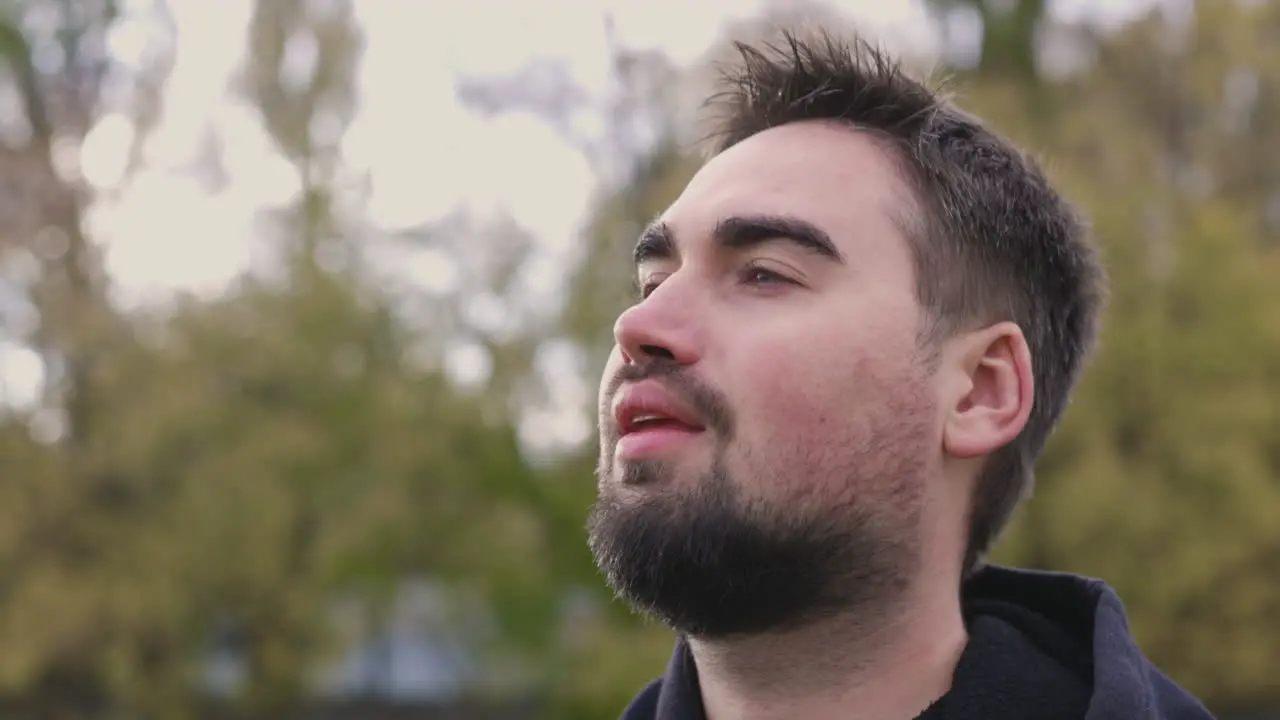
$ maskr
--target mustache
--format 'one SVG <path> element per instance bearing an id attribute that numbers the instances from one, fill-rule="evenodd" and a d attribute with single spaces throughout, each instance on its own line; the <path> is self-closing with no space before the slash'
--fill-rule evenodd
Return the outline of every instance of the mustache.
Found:
<path id="1" fill-rule="evenodd" d="M 609 380 L 605 388 L 604 401 L 600 411 L 603 417 L 612 405 L 614 396 L 625 383 L 652 380 L 660 382 L 669 392 L 685 401 L 708 428 L 725 438 L 731 437 L 734 429 L 732 414 L 725 396 L 717 390 L 692 376 L 685 367 L 675 361 L 663 358 L 657 358 L 645 364 L 635 364 L 623 365 Z"/>

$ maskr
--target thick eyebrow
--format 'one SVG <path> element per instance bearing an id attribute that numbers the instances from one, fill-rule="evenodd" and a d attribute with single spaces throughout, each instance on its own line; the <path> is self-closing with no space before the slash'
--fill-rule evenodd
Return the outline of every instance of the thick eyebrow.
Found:
<path id="1" fill-rule="evenodd" d="M 643 231 L 633 251 L 633 259 L 636 265 L 653 260 L 665 260 L 673 258 L 676 254 L 676 249 L 673 235 L 668 226 L 659 220 L 653 220 Z"/>
<path id="2" fill-rule="evenodd" d="M 820 228 L 809 222 L 793 216 L 765 215 L 733 216 L 722 219 L 715 228 L 714 237 L 720 246 L 732 249 L 744 249 L 777 241 L 784 241 L 835 262 L 843 264 L 844 258 L 828 234 Z"/>
<path id="3" fill-rule="evenodd" d="M 787 242 L 832 261 L 843 264 L 845 259 L 827 233 L 810 222 L 791 216 L 769 215 L 729 216 L 718 222 L 713 233 L 716 244 L 725 249 L 740 250 L 778 241 Z M 633 258 L 637 265 L 648 261 L 670 259 L 677 254 L 674 238 L 670 228 L 662 221 L 654 221 L 647 226 L 634 249 Z"/>

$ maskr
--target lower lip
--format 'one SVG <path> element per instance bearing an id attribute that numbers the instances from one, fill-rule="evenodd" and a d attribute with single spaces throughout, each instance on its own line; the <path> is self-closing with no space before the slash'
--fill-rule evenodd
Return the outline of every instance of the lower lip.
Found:
<path id="1" fill-rule="evenodd" d="M 623 460 L 639 460 L 672 452 L 700 435 L 702 431 L 698 430 L 669 427 L 662 427 L 633 432 L 623 436 L 617 441 L 616 456 Z"/>

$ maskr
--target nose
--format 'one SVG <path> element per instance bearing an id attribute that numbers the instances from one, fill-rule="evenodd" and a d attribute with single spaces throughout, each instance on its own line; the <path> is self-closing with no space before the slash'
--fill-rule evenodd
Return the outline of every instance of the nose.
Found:
<path id="1" fill-rule="evenodd" d="M 691 365 L 701 357 L 702 340 L 696 317 L 696 301 L 678 286 L 674 276 L 663 283 L 645 299 L 622 313 L 614 324 L 614 336 L 624 362 L 628 364 L 644 365 L 657 360 L 672 361 L 681 365 Z"/>

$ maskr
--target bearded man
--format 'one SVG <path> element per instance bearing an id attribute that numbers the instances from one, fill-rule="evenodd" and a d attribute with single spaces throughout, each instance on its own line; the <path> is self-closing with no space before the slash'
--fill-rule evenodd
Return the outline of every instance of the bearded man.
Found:
<path id="1" fill-rule="evenodd" d="M 982 123 L 904 72 L 896 61 L 862 41 L 787 33 L 778 45 L 738 46 L 742 58 L 711 102 L 720 112 L 713 153 L 677 199 L 640 237 L 634 255 L 641 297 L 615 322 L 616 345 L 601 382 L 599 496 L 588 522 L 590 548 L 616 595 L 673 628 L 678 638 L 670 666 L 625 709 L 623 720 L 937 720 L 1149 720 L 1210 718 L 1208 711 L 1144 659 L 1128 631 L 1122 603 L 1104 583 L 1076 576 L 983 565 L 983 558 L 1032 484 L 1033 465 L 1066 404 L 1094 341 L 1106 281 L 1084 223 L 1030 159 Z"/>

